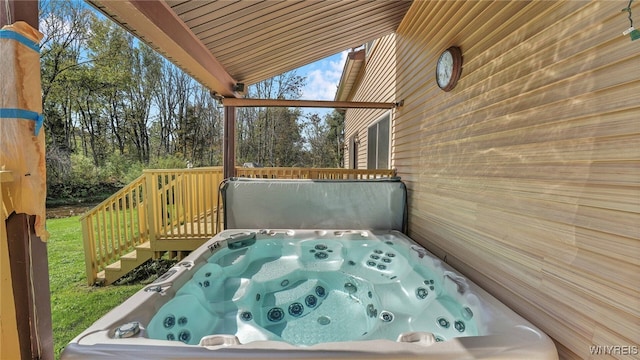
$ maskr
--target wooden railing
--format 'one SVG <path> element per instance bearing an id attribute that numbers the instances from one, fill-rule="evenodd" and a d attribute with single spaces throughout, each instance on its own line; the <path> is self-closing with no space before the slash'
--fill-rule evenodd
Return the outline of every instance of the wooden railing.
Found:
<path id="1" fill-rule="evenodd" d="M 94 283 L 98 273 L 143 243 L 149 242 L 149 249 L 158 253 L 169 251 L 190 251 L 222 230 L 221 200 L 219 196 L 219 187 L 223 179 L 222 167 L 160 170 L 144 170 L 143 175 L 83 215 L 80 220 L 82 224 L 87 278 L 89 283 Z M 395 176 L 395 170 L 361 170 L 318 168 L 239 168 L 235 168 L 237 177 L 304 179 L 369 179 Z"/>
<path id="2" fill-rule="evenodd" d="M 222 167 L 214 167 L 210 168 L 201 168 L 170 170 L 144 170 L 148 189 L 154 189 L 151 194 L 147 217 L 149 228 L 149 240 L 153 241 L 160 240 L 183 239 L 188 238 L 206 240 L 221 230 L 221 219 L 218 215 L 218 207 L 221 203 L 218 190 L 223 178 Z M 159 249 L 157 250 L 185 250 L 184 249 Z"/>
<path id="3" fill-rule="evenodd" d="M 148 240 L 149 231 L 146 213 L 148 196 L 146 177 L 142 175 L 91 210 L 84 214 L 80 219 L 82 226 L 86 271 L 89 283 L 93 283 L 99 271 L 103 270 L 106 266 L 116 261 L 123 255 L 133 250 L 134 247 Z"/>

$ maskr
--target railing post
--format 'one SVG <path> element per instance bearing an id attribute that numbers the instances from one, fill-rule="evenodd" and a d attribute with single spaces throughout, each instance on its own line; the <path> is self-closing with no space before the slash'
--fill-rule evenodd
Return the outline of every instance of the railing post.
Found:
<path id="1" fill-rule="evenodd" d="M 146 189 L 146 178 L 143 178 L 139 185 L 135 187 L 135 196 L 132 191 L 132 200 L 131 204 L 137 209 L 137 221 L 138 227 L 137 229 L 140 239 L 144 238 L 144 239 L 148 240 L 149 225 L 147 221 L 145 198 L 147 192 Z M 132 241 L 133 239 L 135 235 L 132 235 Z M 133 225 L 133 219 L 132 221 L 132 227 Z M 143 174 L 142 176 L 147 176 Z"/>
<path id="2" fill-rule="evenodd" d="M 153 180 L 155 175 L 151 172 L 145 170 L 144 172 L 146 185 L 145 190 L 143 194 L 143 205 L 145 209 L 146 214 L 147 224 L 149 235 L 150 246 L 153 251 L 155 249 L 156 233 L 156 216 L 155 205 L 157 201 L 156 197 L 157 190 L 157 186 L 154 186 L 155 182 Z"/>
<path id="3" fill-rule="evenodd" d="M 87 279 L 88 285 L 93 285 L 97 278 L 96 254 L 95 243 L 94 239 L 92 235 L 91 227 L 90 222 L 91 216 L 88 216 L 81 219 L 81 223 L 83 238 L 83 244 L 85 256 L 85 263 Z"/>

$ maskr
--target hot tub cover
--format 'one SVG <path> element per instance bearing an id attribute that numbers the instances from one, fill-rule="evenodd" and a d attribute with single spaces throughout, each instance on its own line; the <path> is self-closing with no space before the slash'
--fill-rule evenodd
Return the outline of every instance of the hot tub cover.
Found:
<path id="1" fill-rule="evenodd" d="M 406 221 L 406 188 L 399 178 L 390 178 L 366 180 L 300 180 L 232 178 L 223 183 L 222 192 L 224 208 L 225 229 L 252 228 L 287 229 L 355 229 L 396 230 L 404 232 Z"/>

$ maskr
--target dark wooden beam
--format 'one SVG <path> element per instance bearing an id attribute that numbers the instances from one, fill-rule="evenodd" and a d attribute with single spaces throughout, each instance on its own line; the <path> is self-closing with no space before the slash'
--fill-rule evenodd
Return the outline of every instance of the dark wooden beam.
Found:
<path id="1" fill-rule="evenodd" d="M 19 354 L 14 354 L 16 358 L 49 360 L 54 358 L 52 329 L 48 264 L 46 243 L 36 236 L 34 228 L 35 216 L 24 214 L 17 214 L 13 213 L 5 220 L 6 228 L 10 268 L 14 297 L 17 326 L 17 331 L 19 339 Z M 0 2 L 0 27 L 20 21 L 24 21 L 34 28 L 38 30 L 38 0 L 6 0 Z"/>
<path id="2" fill-rule="evenodd" d="M 225 106 L 246 107 L 298 107 L 321 108 L 327 108 L 346 109 L 350 108 L 373 109 L 391 109 L 399 105 L 395 103 L 375 102 L 363 102 L 341 101 L 300 100 L 288 100 L 266 99 L 236 98 L 224 98 L 222 101 Z"/>
<path id="3" fill-rule="evenodd" d="M 7 4 L 5 0 L 0 2 L 0 27 L 12 24 L 17 21 L 24 21 L 38 30 L 38 0 L 9 0 Z M 7 7 L 5 5 L 8 5 L 9 12 L 6 11 Z"/>
<path id="4" fill-rule="evenodd" d="M 229 178 L 235 176 L 235 134 L 236 112 L 235 107 L 225 105 L 224 110 L 223 146 L 223 174 L 224 178 Z"/>

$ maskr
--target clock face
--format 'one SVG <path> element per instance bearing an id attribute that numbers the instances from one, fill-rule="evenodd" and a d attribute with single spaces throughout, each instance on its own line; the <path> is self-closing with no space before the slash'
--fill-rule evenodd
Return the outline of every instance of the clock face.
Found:
<path id="1" fill-rule="evenodd" d="M 441 55 L 438 61 L 437 66 L 437 80 L 438 84 L 441 88 L 445 88 L 451 80 L 453 72 L 453 57 L 450 50 L 445 50 Z"/>
<path id="2" fill-rule="evenodd" d="M 436 80 L 439 87 L 445 91 L 449 91 L 453 89 L 460 77 L 462 70 L 462 54 L 459 47 L 452 46 L 443 52 L 438 59 L 436 69 Z"/>

